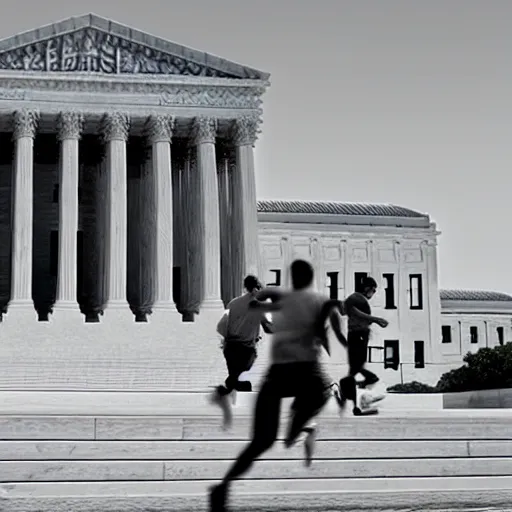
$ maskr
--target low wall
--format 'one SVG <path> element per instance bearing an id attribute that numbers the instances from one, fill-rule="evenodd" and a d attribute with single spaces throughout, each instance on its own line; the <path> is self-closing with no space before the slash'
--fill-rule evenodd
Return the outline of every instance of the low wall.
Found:
<path id="1" fill-rule="evenodd" d="M 489 409 L 512 408 L 512 389 L 497 389 L 495 390 L 488 390 L 454 393 L 447 393 L 443 394 L 443 409 Z"/>

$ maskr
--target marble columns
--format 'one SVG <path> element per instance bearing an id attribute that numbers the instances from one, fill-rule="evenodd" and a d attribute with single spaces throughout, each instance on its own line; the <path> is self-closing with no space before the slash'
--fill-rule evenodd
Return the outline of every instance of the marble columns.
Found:
<path id="1" fill-rule="evenodd" d="M 77 299 L 77 242 L 78 220 L 79 148 L 79 140 L 83 126 L 84 117 L 79 113 L 75 112 L 63 112 L 58 119 L 58 134 L 61 144 L 59 179 L 59 237 L 57 286 L 55 310 L 79 310 Z"/>
<path id="2" fill-rule="evenodd" d="M 40 113 L 35 111 L 21 110 L 14 113 L 14 125 L 15 155 L 14 178 L 12 244 L 12 274 L 10 310 L 18 308 L 23 309 L 33 310 L 32 289 L 32 263 L 33 235 L 33 144 Z"/>
<path id="3" fill-rule="evenodd" d="M 172 311 L 176 310 L 172 295 L 173 285 L 172 275 L 173 269 L 173 202 L 172 185 L 171 146 L 172 132 L 175 120 L 168 116 L 159 116 L 150 117 L 147 126 L 147 133 L 152 149 L 153 197 L 156 218 L 155 243 L 156 252 L 154 261 L 155 271 L 154 281 L 155 285 L 155 299 L 152 309 Z"/>
<path id="4" fill-rule="evenodd" d="M 258 228 L 256 190 L 253 147 L 255 143 L 258 131 L 258 118 L 249 116 L 236 119 L 233 127 L 232 138 L 236 147 L 235 154 L 236 164 L 231 176 L 233 193 L 232 198 L 232 225 L 233 241 L 231 251 L 235 288 L 235 295 L 241 294 L 244 277 L 249 274 L 260 275 Z"/>
<path id="5" fill-rule="evenodd" d="M 127 172 L 127 162 L 126 145 L 129 129 L 129 118 L 126 114 L 119 112 L 105 115 L 103 122 L 103 133 L 106 146 L 107 174 L 107 199 L 106 244 L 106 289 L 105 300 L 107 309 L 125 309 L 130 314 L 127 298 Z"/>
<path id="6" fill-rule="evenodd" d="M 194 138 L 197 154 L 197 167 L 200 204 L 199 221 L 198 226 L 201 234 L 203 259 L 202 264 L 203 295 L 201 305 L 203 309 L 224 309 L 221 297 L 221 269 L 220 246 L 219 198 L 215 148 L 217 124 L 215 120 L 210 118 L 195 118 L 194 123 Z"/>

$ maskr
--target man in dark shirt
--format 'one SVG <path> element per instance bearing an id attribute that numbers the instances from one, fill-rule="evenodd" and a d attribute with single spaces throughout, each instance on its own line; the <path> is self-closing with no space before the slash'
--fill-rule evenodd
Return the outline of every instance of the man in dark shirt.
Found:
<path id="1" fill-rule="evenodd" d="M 383 318 L 372 316 L 369 301 L 377 291 L 377 283 L 373 278 L 367 277 L 362 281 L 361 292 L 356 292 L 347 297 L 343 304 L 344 312 L 348 317 L 348 325 L 347 346 L 349 369 L 349 375 L 339 381 L 340 394 L 337 398 L 340 405 L 344 406 L 347 399 L 354 402 L 353 415 L 361 415 L 365 413 L 357 405 L 357 393 L 355 377 L 359 373 L 365 378 L 361 386 L 363 388 L 376 383 L 380 380 L 375 374 L 364 367 L 367 361 L 371 324 L 375 323 L 384 329 L 389 323 Z"/>

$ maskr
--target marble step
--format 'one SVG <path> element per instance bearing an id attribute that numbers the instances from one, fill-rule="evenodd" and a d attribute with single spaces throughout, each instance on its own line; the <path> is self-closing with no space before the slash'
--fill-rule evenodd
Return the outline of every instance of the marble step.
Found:
<path id="1" fill-rule="evenodd" d="M 245 479 L 269 479 L 273 478 L 302 479 L 322 479 L 418 477 L 467 476 L 512 476 L 512 457 L 478 458 L 464 458 L 355 459 L 328 459 L 315 460 L 311 468 L 306 468 L 300 460 L 257 460 Z M 0 482 L 45 482 L 102 481 L 220 480 L 232 464 L 236 452 L 232 452 L 229 460 L 176 460 L 171 453 L 172 460 L 150 460 L 56 461 L 8 461 L 0 462 Z"/>
<path id="2" fill-rule="evenodd" d="M 185 415 L 218 416 L 219 410 L 209 404 L 209 397 L 213 389 L 202 392 L 62 392 L 0 391 L 0 415 L 40 414 L 51 415 L 164 415 Z M 410 395 L 388 394 L 379 406 L 382 411 L 394 415 L 409 414 L 412 410 L 417 414 L 428 414 L 443 410 L 443 395 Z M 252 414 L 257 393 L 234 393 L 233 409 L 237 415 L 248 415 Z M 335 400 L 331 398 L 324 411 L 324 415 L 338 416 L 339 409 Z M 284 399 L 284 408 L 290 404 L 291 399 Z M 454 415 L 461 413 L 455 410 Z"/>
<path id="3" fill-rule="evenodd" d="M 233 510 L 268 512 L 286 511 L 315 512 L 339 511 L 341 505 L 344 512 L 367 510 L 376 511 L 429 511 L 450 509 L 506 512 L 512 510 L 512 477 L 445 477 L 440 478 L 320 479 L 282 480 L 274 479 L 237 481 L 233 486 L 230 502 Z M 0 484 L 0 510 L 11 512 L 120 512 L 146 512 L 150 510 L 157 512 L 203 512 L 207 510 L 207 489 L 211 482 L 197 481 L 180 481 L 176 482 L 113 482 Z"/>
<path id="4" fill-rule="evenodd" d="M 251 430 L 251 419 L 247 417 L 235 418 L 234 425 L 228 432 L 220 429 L 220 419 L 208 417 L 165 417 L 137 416 L 133 417 L 39 416 L 2 416 L 0 420 L 0 440 L 85 440 L 199 440 L 247 440 Z M 424 417 L 388 417 L 384 416 L 360 417 L 347 416 L 343 418 L 318 417 L 318 438 L 326 440 L 348 440 L 355 439 L 376 440 L 441 439 L 464 440 L 512 440 L 511 422 L 509 417 L 489 414 L 485 416 L 451 416 L 441 415 Z M 285 429 L 286 423 L 282 422 L 281 431 Z"/>
<path id="5" fill-rule="evenodd" d="M 226 460 L 232 458 L 246 446 L 247 441 L 215 441 L 0 441 L 0 461 L 54 461 L 79 460 L 83 461 L 106 460 L 164 460 L 168 459 L 183 460 Z M 391 441 L 341 440 L 320 440 L 316 442 L 315 453 L 315 460 L 371 458 L 375 459 L 408 458 L 503 457 L 512 457 L 512 441 L 417 440 L 413 441 L 395 440 Z M 263 459 L 282 460 L 301 460 L 303 455 L 301 450 L 294 449 L 286 450 L 282 443 L 277 443 L 264 455 Z"/>

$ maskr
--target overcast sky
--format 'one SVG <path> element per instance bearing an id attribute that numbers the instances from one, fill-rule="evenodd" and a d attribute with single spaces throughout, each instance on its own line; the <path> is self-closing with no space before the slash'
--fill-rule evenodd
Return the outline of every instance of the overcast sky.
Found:
<path id="1" fill-rule="evenodd" d="M 510 57 L 512 46 L 512 1 L 486 0 L 171 0 L 132 2 L 128 0 L 45 0 L 2 0 L 1 38 L 74 15 L 92 12 L 164 38 L 272 73 L 272 84 L 265 97 L 263 134 L 256 149 L 258 198 L 285 198 L 395 203 L 429 213 L 442 232 L 439 249 L 440 286 L 445 287 L 480 288 L 512 292 L 510 225 L 512 206 L 510 199 L 512 152 L 512 67 Z"/>

